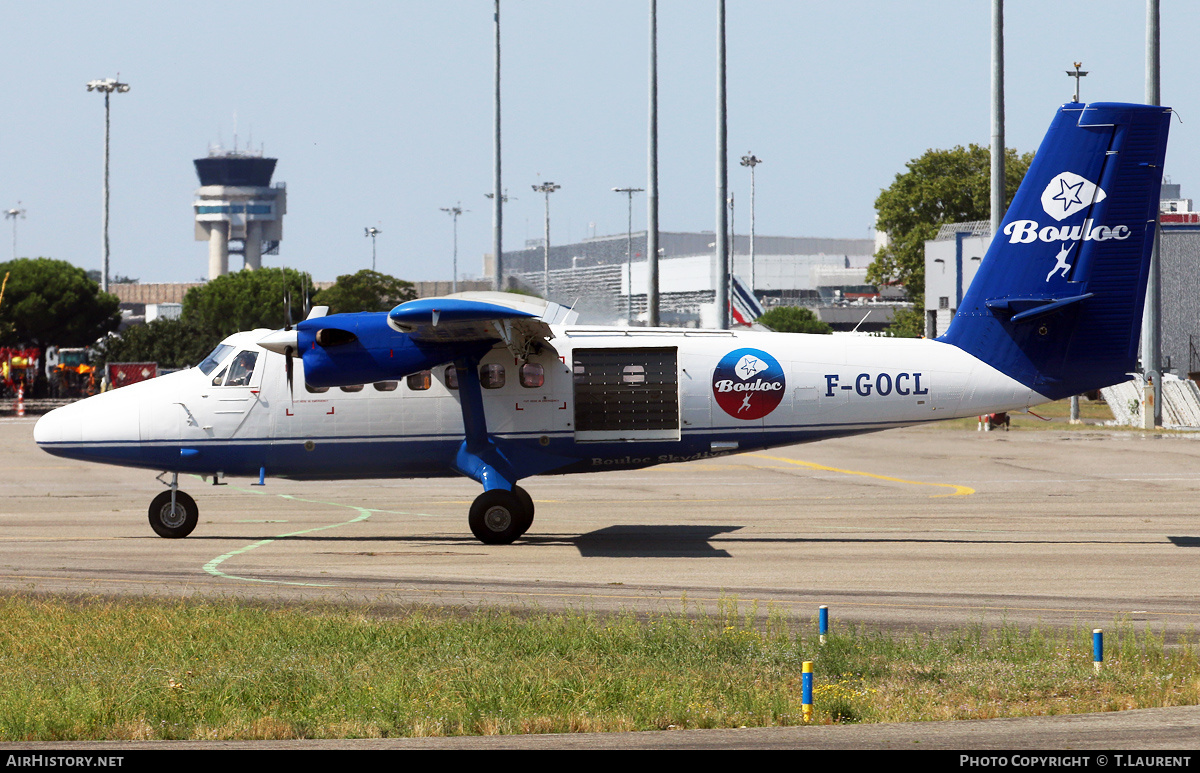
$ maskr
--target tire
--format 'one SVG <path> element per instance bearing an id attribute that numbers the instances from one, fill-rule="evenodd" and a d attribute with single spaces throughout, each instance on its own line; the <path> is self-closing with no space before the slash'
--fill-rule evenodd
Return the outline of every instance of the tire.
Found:
<path id="1" fill-rule="evenodd" d="M 510 491 L 499 489 L 495 489 L 485 492 L 475 499 L 470 509 L 469 522 L 472 533 L 484 544 L 509 544 L 516 540 L 532 522 L 532 514 L 528 512 L 519 496 Z"/>
<path id="2" fill-rule="evenodd" d="M 155 533 L 164 538 L 175 539 L 187 537 L 194 529 L 198 522 L 198 508 L 193 498 L 184 492 L 175 490 L 175 506 L 172 510 L 172 492 L 168 490 L 161 493 L 152 500 L 148 512 L 149 522 Z"/>
<path id="3" fill-rule="evenodd" d="M 535 506 L 531 496 L 526 490 L 519 486 L 514 485 L 513 492 L 520 501 L 525 510 L 525 514 L 521 521 L 518 538 L 526 533 L 532 525 L 534 518 Z"/>

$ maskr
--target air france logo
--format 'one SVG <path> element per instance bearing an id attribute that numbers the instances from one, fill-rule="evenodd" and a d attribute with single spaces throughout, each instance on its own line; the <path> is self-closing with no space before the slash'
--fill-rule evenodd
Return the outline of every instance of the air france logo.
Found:
<path id="1" fill-rule="evenodd" d="M 730 352 L 720 360 L 713 374 L 713 394 L 718 405 L 729 415 L 739 419 L 752 420 L 761 418 L 771 413 L 781 402 L 785 393 L 785 377 L 783 369 L 777 360 L 767 353 L 756 349 L 746 348 Z"/>
<path id="2" fill-rule="evenodd" d="M 1009 237 L 1009 244 L 1027 244 L 1039 241 L 1043 243 L 1092 241 L 1101 242 L 1113 240 L 1122 241 L 1130 238 L 1131 230 L 1127 225 L 1095 225 L 1091 218 L 1086 218 L 1082 224 L 1057 226 L 1053 225 L 1042 225 L 1034 220 L 1024 219 L 1011 221 L 1004 226 L 1003 233 Z M 1052 178 L 1041 194 L 1040 202 L 1045 213 L 1059 223 L 1106 198 L 1105 190 L 1078 174 L 1064 171 Z M 1065 259 L 1066 255 L 1060 252 L 1058 256 L 1059 260 Z M 1061 270 L 1061 265 L 1056 265 L 1055 271 Z"/>
<path id="3" fill-rule="evenodd" d="M 1106 198 L 1105 192 L 1093 183 L 1079 175 L 1069 172 L 1062 172 L 1050 181 L 1041 195 L 1041 204 L 1046 213 L 1060 222 L 1094 203 L 1098 203 Z"/>

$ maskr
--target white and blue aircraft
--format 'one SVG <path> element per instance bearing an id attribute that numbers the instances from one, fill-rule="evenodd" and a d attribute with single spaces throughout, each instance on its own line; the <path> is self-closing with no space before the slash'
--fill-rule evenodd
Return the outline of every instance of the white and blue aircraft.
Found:
<path id="1" fill-rule="evenodd" d="M 386 313 L 314 314 L 291 329 L 237 333 L 223 341 L 198 367 L 99 395 L 50 412 L 36 423 L 35 442 L 56 456 L 165 471 L 171 482 L 149 507 L 150 526 L 162 537 L 185 537 L 197 525 L 197 503 L 177 487 L 179 474 L 329 479 L 466 475 L 485 489 L 470 507 L 469 528 L 484 543 L 510 543 L 522 536 L 534 521 L 534 500 L 517 482 L 538 475 L 639 468 L 953 418 L 1017 410 L 1123 381 L 1134 368 L 1171 111 L 1160 106 L 1070 103 L 1060 109 L 946 334 L 934 341 L 683 329 L 581 327 L 563 306 L 507 294 L 467 294 L 405 302 Z"/>

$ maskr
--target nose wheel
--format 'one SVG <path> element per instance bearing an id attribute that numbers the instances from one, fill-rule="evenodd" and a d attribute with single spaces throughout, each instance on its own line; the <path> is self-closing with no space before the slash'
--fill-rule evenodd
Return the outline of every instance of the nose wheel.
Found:
<path id="1" fill-rule="evenodd" d="M 160 492 L 152 501 L 148 513 L 150 526 L 160 537 L 174 539 L 186 537 L 193 531 L 198 522 L 198 508 L 193 498 L 184 492 L 177 490 Z"/>
<path id="2" fill-rule="evenodd" d="M 512 491 L 497 489 L 486 491 L 475 499 L 470 509 L 469 522 L 472 533 L 484 544 L 509 544 L 522 536 L 531 527 L 534 516 L 534 504 L 530 495 L 519 486 L 514 486 Z"/>

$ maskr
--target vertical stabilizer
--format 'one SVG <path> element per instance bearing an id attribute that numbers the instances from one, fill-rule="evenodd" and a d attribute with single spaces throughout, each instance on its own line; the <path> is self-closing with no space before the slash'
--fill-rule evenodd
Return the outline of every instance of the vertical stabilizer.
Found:
<path id="1" fill-rule="evenodd" d="M 946 334 L 939 339 L 962 349 L 1054 400 L 1123 381 L 1135 369 L 1150 254 L 1156 220 L 1170 113 L 1165 107 L 1108 103 L 1068 104 L 1060 108 Z"/>

